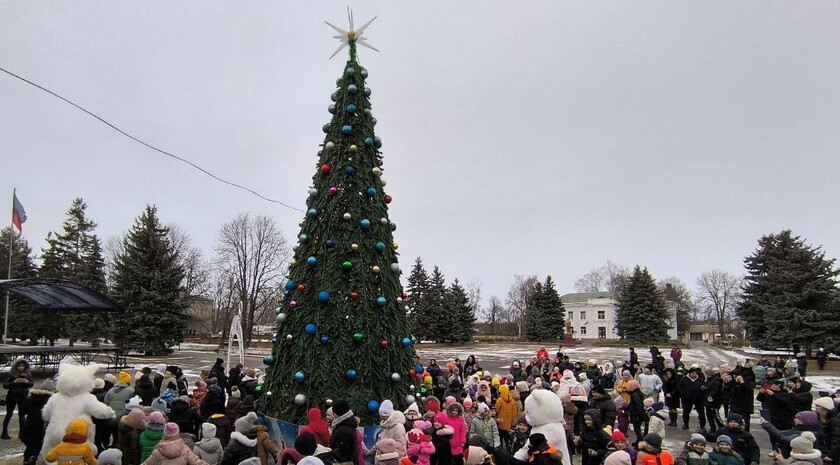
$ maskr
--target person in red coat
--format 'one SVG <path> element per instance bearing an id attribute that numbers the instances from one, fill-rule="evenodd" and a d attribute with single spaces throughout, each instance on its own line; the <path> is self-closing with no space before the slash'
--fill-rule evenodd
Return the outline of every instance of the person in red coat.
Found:
<path id="1" fill-rule="evenodd" d="M 542 361 L 544 359 L 549 359 L 549 355 L 545 347 L 539 347 L 541 348 L 537 351 L 536 356 L 538 361 Z"/>

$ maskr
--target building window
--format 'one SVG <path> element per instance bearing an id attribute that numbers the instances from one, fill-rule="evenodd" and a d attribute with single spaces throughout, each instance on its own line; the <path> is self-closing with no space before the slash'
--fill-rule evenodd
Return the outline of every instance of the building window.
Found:
<path id="1" fill-rule="evenodd" d="M 585 325 L 584 327 L 583 325 L 580 329 L 580 334 L 582 335 L 586 335 L 587 333 Z"/>
<path id="2" fill-rule="evenodd" d="M 605 311 L 603 310 L 598 310 L 597 315 L 597 319 L 600 320 L 604 320 L 605 318 Z"/>
<path id="3" fill-rule="evenodd" d="M 606 327 L 602 327 L 604 326 L 598 328 L 598 338 L 601 339 L 606 339 Z"/>
<path id="4" fill-rule="evenodd" d="M 573 320 L 573 311 L 569 311 L 567 312 L 568 314 L 568 318 L 569 320 Z"/>
<path id="5" fill-rule="evenodd" d="M 584 311 L 580 311 L 579 315 L 581 320 L 585 320 L 586 318 L 586 312 Z"/>

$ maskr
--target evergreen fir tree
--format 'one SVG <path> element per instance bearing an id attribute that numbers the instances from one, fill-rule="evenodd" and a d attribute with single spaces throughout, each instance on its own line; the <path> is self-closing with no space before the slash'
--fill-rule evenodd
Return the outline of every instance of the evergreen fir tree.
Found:
<path id="1" fill-rule="evenodd" d="M 539 283 L 531 295 L 526 311 L 526 339 L 533 341 L 546 341 L 561 338 L 565 330 L 564 321 L 565 309 L 551 277 L 547 276 L 545 283 Z"/>
<path id="2" fill-rule="evenodd" d="M 62 279 L 84 285 L 104 294 L 106 293 L 104 262 L 99 238 L 93 232 L 97 224 L 86 217 L 87 204 L 80 198 L 76 198 L 72 202 L 62 227 L 62 232 L 49 233 L 47 237 L 48 248 L 43 251 L 43 260 L 40 272 L 40 276 Z M 49 324 L 54 327 L 59 327 L 62 335 L 68 337 L 71 343 L 78 340 L 93 342 L 110 336 L 109 316 L 105 313 L 81 312 L 67 312 L 61 315 L 55 314 Z"/>
<path id="3" fill-rule="evenodd" d="M 744 259 L 747 272 L 743 301 L 738 310 L 739 315 L 746 323 L 749 338 L 751 342 L 761 348 L 799 347 L 808 348 L 823 346 L 836 347 L 840 332 L 840 308 L 838 304 L 837 276 L 840 272 L 834 269 L 834 260 L 827 260 L 821 248 L 808 245 L 801 237 L 793 235 L 789 229 L 776 234 L 761 237 L 757 251 Z"/>
<path id="4" fill-rule="evenodd" d="M 396 226 L 388 218 L 388 205 L 392 198 L 383 191 L 381 141 L 373 132 L 376 121 L 371 112 L 370 89 L 365 85 L 369 73 L 356 61 L 356 35 L 347 34 L 350 53 L 328 110 L 333 114 L 332 121 L 323 128 L 326 134 L 307 203 L 307 212 L 300 231 L 283 304 L 278 308 L 277 343 L 270 356 L 265 358 L 268 368 L 258 408 L 267 415 L 300 424 L 305 421 L 307 410 L 313 406 L 325 407 L 327 399 L 346 400 L 364 425 L 378 421 L 378 403 L 389 398 L 400 411 L 411 401 L 409 388 L 414 361 L 414 350 L 399 275 L 398 256 L 393 236 Z"/>
<path id="5" fill-rule="evenodd" d="M 426 300 L 429 289 L 429 276 L 425 269 L 421 258 L 417 257 L 414 265 L 408 279 L 407 298 L 406 303 L 411 310 L 409 315 L 409 319 L 412 329 L 412 333 L 422 340 L 428 339 L 430 335 L 427 330 L 428 326 L 424 326 L 421 321 L 425 322 L 424 317 L 428 311 L 425 305 Z"/>
<path id="6" fill-rule="evenodd" d="M 125 238 L 123 245 L 124 251 L 117 255 L 114 266 L 113 287 L 113 298 L 124 308 L 125 313 L 119 316 L 119 326 L 115 332 L 115 341 L 120 348 L 150 355 L 169 354 L 174 346 L 182 341 L 188 318 L 186 310 L 187 306 L 181 285 L 184 272 L 178 264 L 177 254 L 169 240 L 168 229 L 160 224 L 155 206 L 147 206 Z"/>
<path id="7" fill-rule="evenodd" d="M 425 327 L 429 328 L 429 339 L 439 342 L 451 342 L 456 322 L 455 316 L 449 307 L 449 303 L 447 299 L 447 289 L 444 276 L 438 267 L 435 265 L 430 280 L 430 288 L 424 303 L 426 312 L 424 317 L 420 320 L 420 324 L 426 325 Z"/>
<path id="8" fill-rule="evenodd" d="M 448 289 L 446 295 L 447 307 L 454 318 L 454 323 L 449 334 L 449 338 L 451 342 L 471 342 L 475 333 L 475 316 L 473 307 L 470 304 L 468 295 L 457 279 L 455 279 Z"/>
<path id="9" fill-rule="evenodd" d="M 646 268 L 636 266 L 624 289 L 618 296 L 618 303 L 616 311 L 616 326 L 617 334 L 624 340 L 644 343 L 665 342 L 669 339 L 668 335 L 669 323 L 671 319 L 667 303 L 663 294 Z"/>
<path id="10" fill-rule="evenodd" d="M 40 338 L 45 336 L 45 322 L 51 321 L 55 314 L 41 309 L 27 299 L 11 294 L 9 301 L 9 321 L 8 336 L 12 338 L 28 340 L 34 343 Z M 34 263 L 30 246 L 24 237 L 10 226 L 0 230 L 0 268 L 5 279 L 8 268 L 10 237 L 14 235 L 12 254 L 12 260 L 11 279 L 17 279 L 32 278 L 37 276 L 37 269 Z M 4 295 L 0 295 L 0 298 L 6 299 Z"/>

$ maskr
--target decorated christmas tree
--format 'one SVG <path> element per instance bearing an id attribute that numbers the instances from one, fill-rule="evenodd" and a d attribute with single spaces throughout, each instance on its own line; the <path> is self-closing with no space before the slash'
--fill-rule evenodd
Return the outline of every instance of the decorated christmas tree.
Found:
<path id="1" fill-rule="evenodd" d="M 374 132 L 376 121 L 371 110 L 371 89 L 365 85 L 369 72 L 358 63 L 356 45 L 369 46 L 361 35 L 372 20 L 357 30 L 353 30 L 352 19 L 349 32 L 330 25 L 340 33 L 341 46 L 336 53 L 349 46 L 349 56 L 327 111 L 334 116 L 323 128 L 326 135 L 322 144 L 307 201 L 307 211 L 303 219 L 281 306 L 277 310 L 277 331 L 272 352 L 264 361 L 268 367 L 259 402 L 260 411 L 272 417 L 298 424 L 304 423 L 307 410 L 314 406 L 323 408 L 340 399 L 346 400 L 365 425 L 377 421 L 379 403 L 388 398 L 398 407 L 413 402 L 414 351 L 404 294 L 401 287 L 397 248 L 392 235 L 397 226 L 388 219 L 388 206 L 392 198 L 384 192 L 382 144 Z"/>

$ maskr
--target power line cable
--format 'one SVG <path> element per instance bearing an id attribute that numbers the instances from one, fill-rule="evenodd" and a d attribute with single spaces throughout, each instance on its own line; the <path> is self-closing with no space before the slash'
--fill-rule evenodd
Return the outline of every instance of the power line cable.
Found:
<path id="1" fill-rule="evenodd" d="M 290 209 L 302 212 L 304 211 L 280 201 L 265 196 L 248 187 L 224 179 L 214 174 L 202 167 L 188 160 L 152 145 L 126 132 L 105 119 L 70 100 L 36 83 L 3 68 L 0 66 L 0 71 L 20 80 L 45 92 L 59 99 L 85 113 L 111 128 L 124 136 L 152 150 L 186 164 L 194 168 L 218 181 L 233 187 L 243 190 L 252 194 L 259 198 L 269 202 L 275 203 Z"/>

